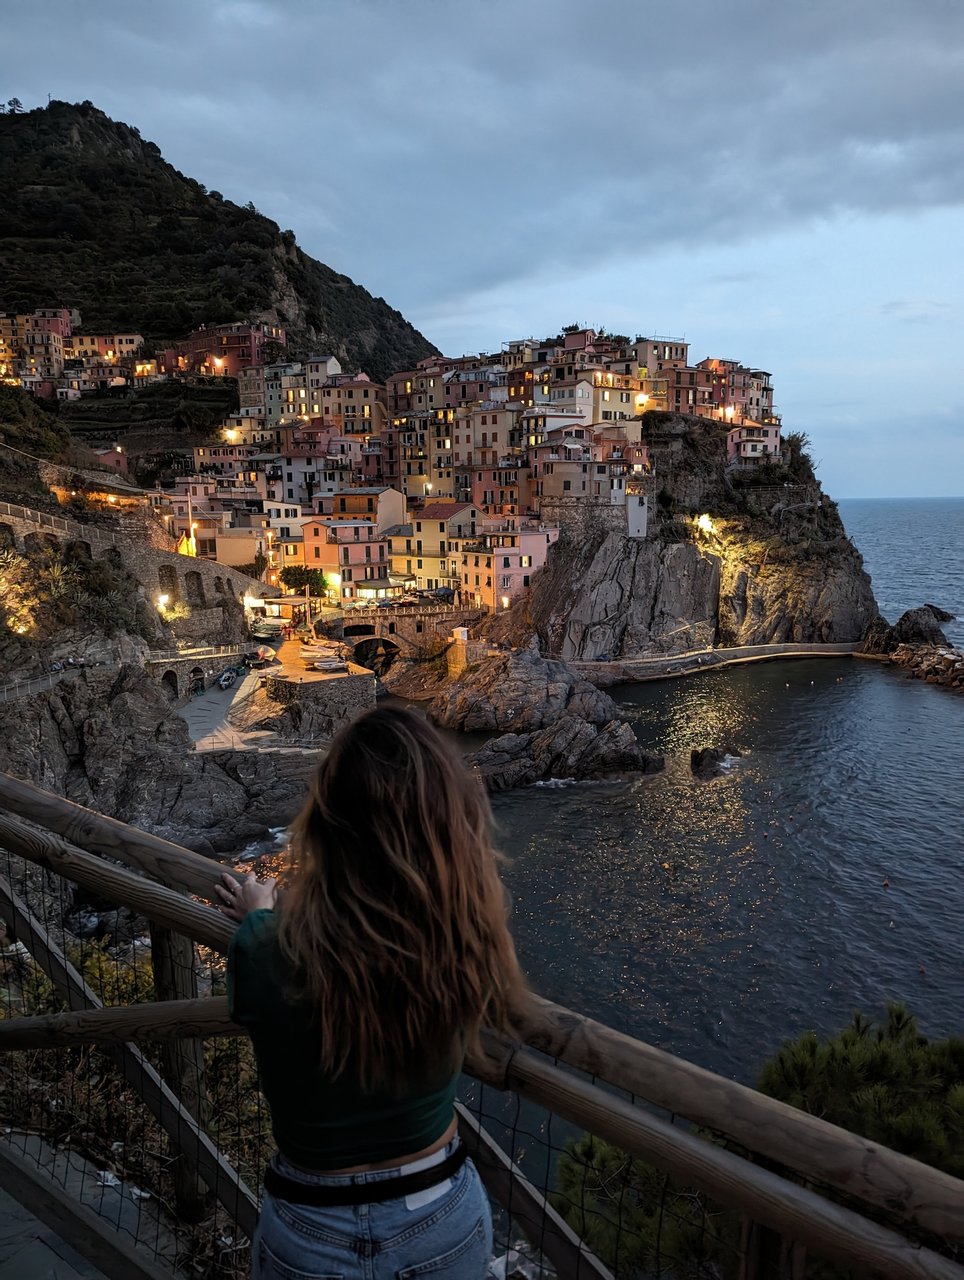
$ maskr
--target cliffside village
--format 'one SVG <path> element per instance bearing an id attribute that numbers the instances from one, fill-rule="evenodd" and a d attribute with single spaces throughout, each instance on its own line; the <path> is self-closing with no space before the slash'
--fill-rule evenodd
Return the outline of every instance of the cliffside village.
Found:
<path id="1" fill-rule="evenodd" d="M 429 591 L 490 612 L 507 608 L 528 585 L 563 527 L 594 511 L 631 537 L 644 537 L 656 492 L 650 447 L 643 440 L 641 416 L 652 409 L 695 415 L 719 422 L 731 467 L 752 467 L 780 456 L 780 422 L 768 373 L 730 359 L 708 358 L 690 364 L 688 343 L 678 338 L 610 336 L 572 325 L 555 338 L 509 340 L 498 352 L 453 358 L 431 356 L 377 384 L 363 372 L 347 373 L 333 355 L 286 359 L 287 334 L 280 326 L 240 322 L 199 329 L 169 349 L 146 356 L 141 334 L 82 334 L 78 313 L 49 307 L 27 315 L 0 314 L 0 381 L 67 402 L 100 390 L 134 388 L 169 379 L 237 378 L 240 409 L 222 422 L 217 440 L 185 452 L 183 471 L 168 488 L 115 494 L 110 502 L 138 501 L 151 507 L 180 551 L 231 566 L 259 565 L 264 582 L 279 586 L 283 569 L 294 566 L 323 571 L 329 603 L 348 608 L 371 606 Z M 100 463 L 126 475 L 129 460 L 122 444 L 93 441 Z"/>

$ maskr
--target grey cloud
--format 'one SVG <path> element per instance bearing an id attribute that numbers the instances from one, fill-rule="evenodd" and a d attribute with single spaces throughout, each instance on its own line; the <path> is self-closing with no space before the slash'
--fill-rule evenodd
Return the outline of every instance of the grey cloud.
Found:
<path id="1" fill-rule="evenodd" d="M 45 95 L 91 98 L 156 141 L 174 165 L 239 201 L 249 200 L 297 233 L 305 248 L 388 297 L 430 307 L 467 292 L 532 279 L 555 264 L 659 254 L 665 247 L 744 243 L 754 235 L 851 213 L 905 211 L 964 202 L 964 73 L 964 8 L 896 0 L 775 5 L 758 0 L 731 0 L 722 19 L 718 0 L 691 0 L 659 10 L 633 1 L 491 0 L 480 6 L 442 0 L 328 0 L 223 0 L 207 5 L 171 0 L 160 23 L 156 11 L 136 6 L 106 19 L 61 0 L 46 0 L 60 20 L 37 42 L 28 5 L 6 20 L 21 70 L 11 89 L 31 103 Z"/>

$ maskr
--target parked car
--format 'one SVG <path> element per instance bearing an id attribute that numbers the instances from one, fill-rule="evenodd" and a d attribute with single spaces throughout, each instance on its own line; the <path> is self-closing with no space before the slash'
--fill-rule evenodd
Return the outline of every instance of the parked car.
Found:
<path id="1" fill-rule="evenodd" d="M 218 676 L 217 682 L 219 689 L 226 690 L 233 686 L 237 678 L 234 669 L 227 669 Z"/>

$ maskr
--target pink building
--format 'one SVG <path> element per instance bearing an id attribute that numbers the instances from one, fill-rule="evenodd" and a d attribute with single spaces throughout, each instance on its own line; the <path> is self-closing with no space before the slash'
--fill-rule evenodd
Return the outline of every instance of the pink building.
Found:
<path id="1" fill-rule="evenodd" d="M 742 466 L 754 466 L 764 462 L 780 460 L 780 425 L 741 425 L 731 429 L 727 434 L 727 465 Z"/>
<path id="2" fill-rule="evenodd" d="M 532 575 L 545 564 L 549 548 L 558 540 L 560 529 L 517 518 L 486 526 L 480 535 L 462 542 L 460 548 L 460 571 L 463 601 L 469 601 L 492 612 L 504 610 L 531 585 Z"/>
<path id="3" fill-rule="evenodd" d="M 237 376 L 241 370 L 266 363 L 271 352 L 264 349 L 270 344 L 286 348 L 287 338 L 285 329 L 280 326 L 239 322 L 200 328 L 159 355 L 159 361 L 164 371 L 170 373 L 184 372 L 209 376 Z"/>
<path id="4" fill-rule="evenodd" d="M 304 521 L 302 528 L 303 562 L 309 568 L 318 568 L 324 572 L 331 593 L 343 600 L 385 598 L 390 592 L 389 572 L 390 562 L 387 537 L 380 535 L 373 521 L 357 519 L 338 520 L 316 518 Z"/>

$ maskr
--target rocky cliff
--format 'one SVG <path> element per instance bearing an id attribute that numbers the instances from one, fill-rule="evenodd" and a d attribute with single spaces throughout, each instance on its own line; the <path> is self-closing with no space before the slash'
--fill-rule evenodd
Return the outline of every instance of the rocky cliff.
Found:
<path id="1" fill-rule="evenodd" d="M 294 752 L 230 751 L 196 753 L 183 720 L 173 712 L 159 685 L 138 666 L 128 665 L 118 672 L 88 671 L 32 697 L 0 705 L 0 770 L 27 779 L 88 807 L 206 853 L 236 851 L 250 841 L 262 838 L 270 828 L 285 825 L 295 814 L 317 757 Z"/>
<path id="2" fill-rule="evenodd" d="M 519 644 L 536 634 L 543 652 L 565 660 L 632 657 L 644 654 L 682 652 L 694 648 L 792 642 L 859 642 L 878 612 L 860 554 L 848 538 L 834 504 L 822 493 L 797 437 L 789 441 L 784 464 L 736 481 L 725 469 L 725 438 L 718 424 L 654 414 L 649 431 L 654 461 L 649 537 L 630 538 L 612 529 L 612 520 L 586 520 L 578 530 L 565 530 L 533 584 L 529 597 L 487 627 L 491 636 Z"/>

